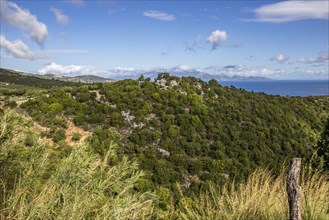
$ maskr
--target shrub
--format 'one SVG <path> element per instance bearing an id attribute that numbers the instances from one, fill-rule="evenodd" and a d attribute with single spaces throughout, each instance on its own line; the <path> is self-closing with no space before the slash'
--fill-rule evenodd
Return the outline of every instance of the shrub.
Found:
<path id="1" fill-rule="evenodd" d="M 52 138 L 54 142 L 58 142 L 65 139 L 66 135 L 66 133 L 64 129 L 56 129 L 52 135 Z"/>
<path id="2" fill-rule="evenodd" d="M 81 137 L 80 133 L 78 133 L 76 132 L 72 134 L 72 141 L 75 141 L 73 142 L 79 141 Z"/>

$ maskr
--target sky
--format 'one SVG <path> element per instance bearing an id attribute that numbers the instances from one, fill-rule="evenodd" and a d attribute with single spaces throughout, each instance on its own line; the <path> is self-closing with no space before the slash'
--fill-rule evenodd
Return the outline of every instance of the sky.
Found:
<path id="1" fill-rule="evenodd" d="M 18 0 L 0 0 L 1 25 L 0 46 L 0 67 L 40 74 L 54 73 L 68 76 L 90 74 L 111 77 L 117 75 L 128 75 L 139 74 L 144 71 L 155 71 L 159 69 L 206 72 L 214 75 L 219 74 L 249 76 L 261 76 L 276 79 L 329 79 L 329 4 L 329 0 L 313 1 L 186 1 L 152 1 L 56 0 L 48 1 Z"/>

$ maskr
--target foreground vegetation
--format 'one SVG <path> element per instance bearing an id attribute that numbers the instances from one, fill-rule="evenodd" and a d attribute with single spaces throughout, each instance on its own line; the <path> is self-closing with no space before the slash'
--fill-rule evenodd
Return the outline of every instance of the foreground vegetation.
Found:
<path id="1" fill-rule="evenodd" d="M 236 188 L 231 185 L 226 186 L 220 190 L 215 186 L 211 185 L 209 189 L 205 192 L 201 193 L 201 195 L 190 198 L 183 198 L 180 202 L 178 213 L 178 218 L 183 219 L 260 219 L 284 220 L 289 218 L 288 201 L 285 187 L 286 173 L 284 169 L 276 178 L 270 171 L 262 169 L 256 169 L 248 178 L 246 182 L 241 184 Z M 302 207 L 303 211 L 302 215 L 303 219 L 314 220 L 312 219 L 322 220 L 329 219 L 329 189 L 328 174 L 321 173 L 319 170 L 307 170 L 307 167 L 304 167 L 301 183 L 302 193 Z"/>
<path id="2" fill-rule="evenodd" d="M 111 144 L 104 157 L 93 152 L 88 144 L 77 145 L 70 149 L 62 149 L 57 145 L 51 145 L 39 141 L 36 133 L 33 137 L 33 142 L 28 147 L 23 143 L 28 130 L 24 130 L 21 124 L 28 123 L 12 111 L 6 111 L 1 114 L 0 155 L 0 189 L 1 200 L 0 213 L 0 219 L 84 219 L 88 218 L 97 219 L 145 219 L 152 213 L 152 201 L 154 196 L 150 193 L 137 193 L 133 189 L 139 179 L 143 176 L 143 172 L 139 170 L 136 162 L 129 162 L 126 157 L 116 161 L 115 144 Z"/>
<path id="3" fill-rule="evenodd" d="M 86 142 L 72 147 L 55 144 L 50 144 L 39 138 L 38 133 L 32 122 L 25 119 L 19 114 L 12 110 L 1 111 L 0 134 L 0 219 L 7 219 L 149 219 L 286 219 L 288 215 L 285 187 L 286 170 L 282 168 L 279 175 L 275 176 L 268 170 L 259 168 L 250 175 L 246 181 L 239 184 L 232 182 L 221 187 L 210 183 L 198 195 L 186 196 L 180 190 L 178 202 L 174 201 L 162 186 L 151 192 L 140 193 L 136 188 L 143 177 L 143 173 L 135 162 L 131 162 L 125 157 L 120 158 L 117 154 L 116 144 L 112 142 L 104 156 L 96 153 Z M 303 192 L 303 219 L 329 219 L 329 175 L 317 169 L 313 170 L 312 166 L 304 166 L 301 184 Z M 27 142 L 25 138 L 30 137 L 33 130 L 32 141 Z"/>

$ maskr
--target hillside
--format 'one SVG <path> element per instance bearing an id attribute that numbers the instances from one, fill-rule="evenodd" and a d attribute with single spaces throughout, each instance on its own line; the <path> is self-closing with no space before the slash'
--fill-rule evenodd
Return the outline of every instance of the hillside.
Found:
<path id="1" fill-rule="evenodd" d="M 205 185 L 200 193 L 189 196 L 182 194 L 182 187 L 175 183 L 176 191 L 171 191 L 167 188 L 162 186 L 156 187 L 152 190 L 141 192 L 141 185 L 145 183 L 144 174 L 136 162 L 118 155 L 118 145 L 112 142 L 107 145 L 108 149 L 101 155 L 88 143 L 75 140 L 73 145 L 67 146 L 61 142 L 53 143 L 46 139 L 40 137 L 41 127 L 18 111 L 5 109 L 0 111 L 0 178 L 1 182 L 0 191 L 0 219 L 127 219 L 131 220 L 150 219 L 221 219 L 225 220 L 238 219 L 270 219 L 283 220 L 287 219 L 288 213 L 287 196 L 285 191 L 286 169 L 275 175 L 269 170 L 258 168 L 249 176 L 247 180 L 235 187 L 233 181 L 220 188 L 209 182 Z M 302 169 L 301 190 L 303 197 L 302 203 L 303 219 L 328 219 L 329 188 L 328 175 L 317 169 L 309 169 L 311 164 L 305 164 Z"/>
<path id="2" fill-rule="evenodd" d="M 114 80 L 101 77 L 93 75 L 80 75 L 82 76 L 70 77 L 64 77 L 63 80 L 72 82 L 89 83 L 104 83 L 113 82 Z"/>
<path id="3" fill-rule="evenodd" d="M 175 193 L 175 182 L 179 183 L 185 193 L 199 192 L 205 184 L 211 183 L 222 184 L 230 180 L 242 181 L 259 166 L 267 167 L 277 173 L 285 159 L 296 156 L 308 159 L 312 155 L 329 114 L 329 97 L 309 97 L 305 98 L 272 96 L 260 93 L 253 93 L 234 88 L 223 87 L 214 80 L 207 82 L 191 77 L 174 77 L 167 74 L 160 74 L 154 83 L 147 80 L 126 80 L 110 83 L 51 90 L 48 94 L 30 100 L 20 106 L 35 120 L 50 129 L 43 135 L 65 145 L 65 130 L 67 126 L 67 120 L 71 121 L 77 126 L 94 133 L 89 139 L 90 144 L 97 153 L 104 155 L 112 140 L 120 143 L 118 155 L 127 155 L 133 159 L 137 159 L 146 176 L 136 188 L 141 191 L 151 190 L 158 186 L 163 186 Z"/>
<path id="4" fill-rule="evenodd" d="M 9 85 L 11 84 L 27 86 L 40 88 L 47 89 L 65 86 L 72 86 L 79 85 L 78 83 L 68 82 L 63 81 L 56 79 L 46 79 L 30 74 L 25 74 L 11 70 L 2 68 L 0 68 L 0 82 L 5 83 Z"/>

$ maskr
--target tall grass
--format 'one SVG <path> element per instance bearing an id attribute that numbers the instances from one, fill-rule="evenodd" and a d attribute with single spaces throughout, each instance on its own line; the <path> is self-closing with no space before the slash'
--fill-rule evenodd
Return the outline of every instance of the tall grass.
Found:
<path id="1" fill-rule="evenodd" d="M 115 165 L 110 166 L 110 161 L 115 154 L 115 144 L 112 144 L 104 157 L 94 153 L 88 144 L 84 144 L 73 147 L 70 153 L 60 155 L 55 152 L 61 151 L 57 146 L 35 141 L 31 147 L 24 146 L 22 141 L 15 140 L 12 131 L 19 126 L 21 118 L 16 114 L 6 112 L 7 116 L 2 118 L 0 128 L 2 129 L 1 136 L 1 162 L 7 166 L 1 168 L 0 179 L 0 219 L 145 219 L 150 218 L 154 199 L 152 193 L 137 193 L 133 189 L 138 180 L 144 175 L 139 169 L 136 162 L 131 162 L 125 157 Z M 8 178 L 14 182 L 13 186 L 8 185 Z M 12 175 L 16 172 L 10 172 L 11 169 L 17 172 L 13 179 Z"/>
<path id="2" fill-rule="evenodd" d="M 285 189 L 286 183 L 286 173 L 283 169 L 278 177 L 274 178 L 269 170 L 263 169 L 257 169 L 247 180 L 244 184 L 240 184 L 237 188 L 233 187 L 234 184 L 226 186 L 220 190 L 212 185 L 208 191 L 192 198 L 184 198 L 180 201 L 179 208 L 175 211 L 178 218 L 183 219 L 271 219 L 275 220 L 284 219 L 288 219 L 288 201 Z M 315 219 L 322 220 L 329 219 L 329 178 L 328 174 L 322 173 L 318 170 L 312 170 L 304 167 L 301 180 L 303 211 L 302 215 L 303 219 Z"/>

